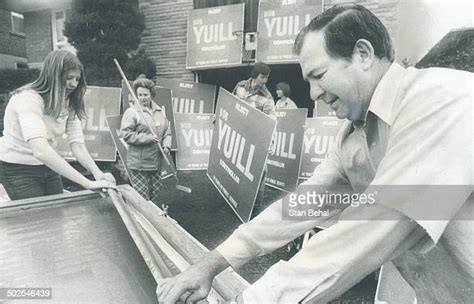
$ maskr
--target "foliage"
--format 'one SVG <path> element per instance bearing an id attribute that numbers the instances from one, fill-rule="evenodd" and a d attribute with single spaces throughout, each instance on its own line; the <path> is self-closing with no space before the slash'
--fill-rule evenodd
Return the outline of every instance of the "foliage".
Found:
<path id="1" fill-rule="evenodd" d="M 74 0 L 72 7 L 72 14 L 66 19 L 64 35 L 68 37 L 69 42 L 78 50 L 78 56 L 84 65 L 88 84 L 103 86 L 120 86 L 120 76 L 113 62 L 114 57 L 118 60 L 122 66 L 130 66 L 129 62 L 138 51 L 140 40 L 140 36 L 145 27 L 143 14 L 138 9 L 138 0 Z M 134 79 L 129 74 L 125 68 L 128 79 Z M 147 58 L 145 53 L 140 55 Z"/>
<path id="2" fill-rule="evenodd" d="M 469 29 L 454 31 L 449 33 L 437 44 L 428 52 L 428 54 L 417 63 L 416 67 L 420 68 L 435 67 L 442 67 L 474 72 L 474 29 Z"/>
<path id="3" fill-rule="evenodd" d="M 38 77 L 39 73 L 39 69 L 2 69 L 0 72 L 0 94 L 5 94 L 10 92 L 23 85 L 33 81 Z"/>

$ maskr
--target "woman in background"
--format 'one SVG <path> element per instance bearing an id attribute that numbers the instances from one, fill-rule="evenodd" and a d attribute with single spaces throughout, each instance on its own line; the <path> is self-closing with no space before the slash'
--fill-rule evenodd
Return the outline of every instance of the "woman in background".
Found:
<path id="1" fill-rule="evenodd" d="M 160 152 L 157 142 L 161 144 L 166 155 L 170 155 L 171 137 L 169 123 L 166 117 L 164 109 L 153 102 L 152 98 L 154 95 L 154 82 L 146 78 L 139 78 L 133 82 L 133 89 L 141 105 L 134 104 L 124 112 L 122 120 L 120 135 L 129 146 L 127 156 L 127 165 L 130 170 L 130 180 L 132 185 L 146 200 L 150 200 L 157 203 L 159 192 L 161 185 L 161 169 L 164 155 Z M 154 130 L 150 130 L 149 126 Z"/>
<path id="2" fill-rule="evenodd" d="M 85 117 L 84 102 L 84 94 L 86 90 L 86 85 L 83 66 L 75 54 L 66 50 L 56 50 L 48 54 L 45 59 L 39 76 L 35 81 L 20 88 L 13 92 L 5 110 L 4 123 L 4 135 L 0 140 L 0 179 L 10 199 L 14 200 L 63 193 L 63 187 L 61 175 L 87 189 L 115 188 L 115 180 L 111 173 L 103 173 L 97 166 L 86 148 L 80 120 Z M 66 135 L 72 152 L 78 161 L 82 165 L 93 174 L 95 181 L 89 180 L 76 170 L 59 155 L 54 148 L 56 144 L 55 138 Z"/>
<path id="3" fill-rule="evenodd" d="M 275 107 L 278 109 L 297 109 L 297 106 L 295 102 L 290 99 L 290 87 L 288 83 L 286 82 L 279 82 L 276 86 L 276 91 L 278 99 Z"/>

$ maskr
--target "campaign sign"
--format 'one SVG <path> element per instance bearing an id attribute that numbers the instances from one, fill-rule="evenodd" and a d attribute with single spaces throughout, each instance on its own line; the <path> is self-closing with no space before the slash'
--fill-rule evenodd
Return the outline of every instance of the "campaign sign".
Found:
<path id="1" fill-rule="evenodd" d="M 274 149 L 267 159 L 267 170 L 266 184 L 270 186 L 284 191 L 291 192 L 295 190 L 298 184 L 298 176 L 302 154 L 302 150 L 304 129 L 307 113 L 307 109 L 293 109 L 289 110 L 276 110 L 277 124 L 276 131 L 273 135 L 273 141 Z"/>
<path id="2" fill-rule="evenodd" d="M 175 119 L 172 104 L 171 89 L 155 86 L 154 90 L 155 94 L 152 100 L 161 107 L 165 109 L 165 113 L 167 118 L 170 123 L 171 133 L 172 137 L 172 141 L 171 150 L 176 151 L 178 148 L 176 138 Z"/>
<path id="3" fill-rule="evenodd" d="M 84 97 L 86 117 L 82 122 L 85 143 L 89 152 L 94 160 L 105 161 L 116 161 L 116 151 L 106 121 L 106 116 L 118 115 L 120 110 L 121 92 L 120 88 L 100 87 L 88 86 Z M 65 135 L 61 138 L 57 139 L 57 145 L 56 149 L 60 155 L 66 159 L 75 160 L 73 156 Z"/>
<path id="4" fill-rule="evenodd" d="M 336 112 L 327 104 L 320 100 L 319 100 L 315 102 L 315 107 L 313 112 L 313 116 L 316 117 L 332 117 L 336 118 Z"/>
<path id="5" fill-rule="evenodd" d="M 208 166 L 209 156 L 213 129 L 214 127 L 213 122 L 214 118 L 214 114 L 191 114 L 175 113 L 177 140 L 179 148 L 176 161 L 178 170 L 206 170 Z"/>
<path id="6" fill-rule="evenodd" d="M 106 121 L 114 144 L 117 150 L 128 177 L 130 177 L 130 169 L 128 168 L 127 159 L 128 145 L 123 139 L 120 135 L 120 130 L 122 115 L 116 116 L 110 116 L 106 118 Z M 166 178 L 172 175 L 174 171 L 173 167 L 168 166 L 165 161 L 163 161 L 161 171 L 161 177 Z"/>
<path id="7" fill-rule="evenodd" d="M 297 62 L 297 57 L 293 52 L 293 45 L 296 37 L 302 28 L 306 25 L 317 15 L 323 12 L 323 7 L 322 0 L 314 0 L 310 1 L 306 0 L 261 0 L 259 4 L 257 29 L 258 33 L 257 40 L 256 61 L 263 61 L 267 63 L 293 63 Z"/>
<path id="8" fill-rule="evenodd" d="M 216 119 L 213 132 L 207 175 L 224 198 L 237 215 L 243 222 L 247 222 L 250 218 L 262 176 L 267 154 L 276 122 L 265 114 L 249 105 L 225 90 L 220 88 L 216 111 Z"/>
<path id="9" fill-rule="evenodd" d="M 212 67 L 227 67 L 240 65 L 242 61 L 242 47 L 244 24 L 244 3 L 231 5 L 214 7 L 202 9 L 190 10 L 188 15 L 187 38 L 187 50 L 186 69 L 196 69 Z"/>
<path id="10" fill-rule="evenodd" d="M 302 179 L 307 179 L 311 177 L 315 169 L 325 157 L 331 146 L 335 144 L 337 134 L 344 121 L 336 118 L 308 118 L 306 121 L 307 128 L 304 135 L 303 146 L 303 155 L 299 177 Z"/>
<path id="11" fill-rule="evenodd" d="M 191 82 L 185 82 L 173 79 L 163 78 L 158 78 L 156 85 L 171 89 L 172 93 L 173 107 L 175 113 L 214 113 L 214 107 L 216 91 L 216 86 L 208 84 Z"/>

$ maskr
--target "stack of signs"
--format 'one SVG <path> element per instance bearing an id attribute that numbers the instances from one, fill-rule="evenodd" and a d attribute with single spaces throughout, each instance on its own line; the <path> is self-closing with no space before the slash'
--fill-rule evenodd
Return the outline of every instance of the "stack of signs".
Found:
<path id="1" fill-rule="evenodd" d="M 307 118 L 306 123 L 307 127 L 304 135 L 303 146 L 303 158 L 302 160 L 299 178 L 303 179 L 307 179 L 311 177 L 315 169 L 325 157 L 331 146 L 335 144 L 337 134 L 344 121 L 334 118 L 324 118 Z"/>
<path id="2" fill-rule="evenodd" d="M 216 86 L 202 83 L 186 82 L 165 78 L 157 78 L 157 85 L 170 89 L 171 89 L 172 93 L 173 108 L 175 113 L 214 113 L 214 106 L 216 91 Z"/>
<path id="3" fill-rule="evenodd" d="M 219 92 L 216 113 L 216 119 L 213 134 L 207 174 L 212 182 L 236 214 L 243 222 L 247 222 L 250 218 L 262 177 L 263 171 L 276 122 L 265 114 L 221 88 Z"/>
<path id="4" fill-rule="evenodd" d="M 187 48 L 186 69 L 196 69 L 214 67 L 227 67 L 240 65 L 242 61 L 242 47 L 244 24 L 244 3 L 232 5 L 221 6 L 203 9 L 190 10 L 188 15 L 187 38 Z"/>
<path id="5" fill-rule="evenodd" d="M 300 30 L 311 21 L 311 19 L 323 12 L 323 7 L 322 0 L 285 0 L 279 1 L 271 0 L 261 0 L 259 3 L 257 31 L 258 31 L 258 37 L 256 57 L 256 61 L 262 61 L 268 63 L 290 63 L 297 62 L 297 57 L 292 50 L 295 39 Z"/>
<path id="6" fill-rule="evenodd" d="M 175 113 L 176 125 L 177 142 L 179 149 L 176 158 L 177 170 L 206 170 L 208 166 L 209 156 L 212 136 L 214 116 L 213 114 L 191 114 Z"/>
<path id="7" fill-rule="evenodd" d="M 272 187 L 289 192 L 295 191 L 298 183 L 298 174 L 302 157 L 302 147 L 303 143 L 304 127 L 307 114 L 307 109 L 294 109 L 290 110 L 276 110 L 277 124 L 276 131 L 273 135 L 272 143 L 274 146 L 274 151 L 268 156 L 267 163 L 267 173 L 266 184 Z"/>
<path id="8" fill-rule="evenodd" d="M 82 122 L 85 141 L 86 146 L 94 160 L 105 161 L 116 161 L 116 149 L 106 123 L 106 116 L 118 115 L 120 110 L 121 90 L 117 88 L 100 87 L 88 86 L 84 97 L 86 117 Z M 72 160 L 74 159 L 65 134 L 62 138 L 58 138 L 56 150 L 63 158 Z"/>

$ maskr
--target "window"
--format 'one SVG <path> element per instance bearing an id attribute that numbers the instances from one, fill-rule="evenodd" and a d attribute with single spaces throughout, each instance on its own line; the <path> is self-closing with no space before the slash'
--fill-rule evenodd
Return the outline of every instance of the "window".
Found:
<path id="1" fill-rule="evenodd" d="M 63 34 L 64 28 L 64 24 L 66 19 L 69 12 L 69 10 L 61 10 L 59 11 L 52 11 L 51 18 L 52 16 L 52 31 L 53 43 L 53 47 L 55 50 L 58 49 L 58 45 L 60 45 L 67 42 L 67 37 Z"/>
<path id="2" fill-rule="evenodd" d="M 15 62 L 16 68 L 17 69 L 28 69 L 28 64 L 24 62 Z"/>
<path id="3" fill-rule="evenodd" d="M 24 18 L 22 14 L 14 13 L 16 12 L 11 12 L 11 22 L 12 30 L 11 32 L 16 34 L 25 35 L 24 26 Z"/>

